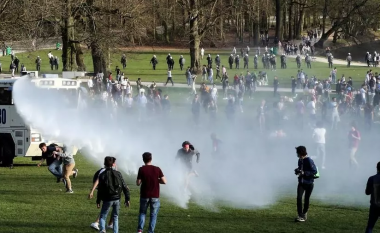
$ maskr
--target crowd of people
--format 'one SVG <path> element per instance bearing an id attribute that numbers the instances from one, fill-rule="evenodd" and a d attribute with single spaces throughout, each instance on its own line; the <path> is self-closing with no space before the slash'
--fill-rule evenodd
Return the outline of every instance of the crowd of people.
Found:
<path id="1" fill-rule="evenodd" d="M 185 67 L 185 60 L 181 54 L 178 62 L 180 70 L 184 70 L 187 83 L 190 88 L 186 101 L 181 103 L 188 111 L 195 126 L 205 124 L 203 120 L 206 115 L 209 119 L 206 124 L 216 124 L 222 111 L 225 115 L 226 122 L 232 123 L 237 122 L 239 114 L 247 113 L 254 119 L 252 124 L 262 133 L 268 133 L 269 137 L 279 139 L 287 137 L 287 128 L 295 126 L 300 129 L 308 128 L 313 131 L 311 136 L 314 146 L 312 156 L 308 156 L 305 146 L 295 148 L 299 161 L 294 173 L 298 176 L 297 199 L 297 222 L 306 222 L 309 209 L 309 200 L 314 187 L 314 179 L 318 178 L 318 165 L 322 170 L 328 169 L 325 135 L 336 130 L 342 131 L 341 120 L 351 122 L 348 130 L 347 139 L 349 145 L 348 160 L 353 168 L 360 164 L 356 157 L 356 153 L 362 138 L 357 125 L 363 122 L 367 130 L 373 128 L 375 113 L 380 101 L 380 75 L 369 69 L 359 89 L 354 88 L 352 78 L 342 75 L 338 78 L 338 69 L 333 66 L 333 57 L 330 51 L 325 51 L 331 72 L 327 79 L 319 79 L 309 75 L 301 67 L 303 54 L 306 66 L 310 69 L 313 52 L 311 42 L 318 32 L 312 30 L 299 46 L 292 43 L 284 43 L 282 47 L 284 52 L 280 57 L 281 69 L 287 69 L 287 56 L 296 55 L 295 61 L 299 70 L 291 80 L 292 97 L 282 96 L 278 93 L 279 81 L 277 77 L 273 77 L 274 98 L 264 98 L 252 109 L 245 110 L 244 98 L 253 99 L 257 86 L 270 84 L 266 69 L 276 70 L 277 59 L 274 49 L 266 47 L 261 52 L 258 48 L 253 58 L 253 67 L 256 71 L 249 71 L 250 48 L 241 48 L 240 55 L 233 49 L 228 61 L 229 68 L 223 64 L 218 54 L 214 59 L 210 53 L 205 57 L 207 63 L 202 68 L 200 88 L 196 88 L 195 84 L 198 77 L 191 72 L 190 67 Z M 145 86 L 140 78 L 132 84 L 122 71 L 127 65 L 127 57 L 123 54 L 120 60 L 123 69 L 115 68 L 116 75 L 99 73 L 88 81 L 89 95 L 85 102 L 84 107 L 94 106 L 109 109 L 114 118 L 124 114 L 136 114 L 140 122 L 145 122 L 155 118 L 168 116 L 173 109 L 169 97 L 153 81 L 150 86 Z M 125 206 L 130 207 L 130 195 L 129 190 L 121 174 L 117 170 L 115 157 L 107 156 L 104 160 L 104 167 L 95 173 L 91 192 L 88 197 L 93 198 L 93 192 L 98 189 L 96 205 L 102 210 L 91 227 L 105 233 L 107 215 L 112 206 L 111 218 L 107 225 L 118 233 L 118 218 L 123 192 Z M 139 215 L 137 231 L 142 233 L 148 206 L 152 212 L 148 232 L 154 232 L 160 206 L 159 195 L 159 185 L 167 182 L 160 168 L 152 165 L 152 154 L 147 152 L 142 155 L 145 166 L 140 167 L 136 180 L 136 185 L 141 186 Z M 56 145 L 48 145 L 41 143 L 42 159 L 39 166 L 46 160 L 49 171 L 57 178 L 57 182 L 63 182 L 68 193 L 73 193 L 70 176 L 77 177 L 78 173 L 73 156 L 65 152 L 63 148 Z M 184 185 L 186 190 L 189 183 L 189 177 L 199 175 L 192 167 L 192 160 L 194 156 L 199 160 L 199 153 L 190 142 L 185 141 L 177 154 L 177 158 L 181 160 L 185 167 L 186 178 Z M 168 67 L 166 84 L 174 84 L 171 73 L 175 65 L 172 55 L 168 54 L 166 61 Z M 371 213 L 368 230 L 374 227 L 374 218 L 378 213 L 377 200 L 371 197 Z M 213 153 L 219 153 L 221 141 L 212 133 Z M 370 179 L 366 194 L 372 194 L 376 191 L 371 184 L 380 182 L 378 177 Z M 58 69 L 58 58 L 49 53 L 49 61 L 52 69 Z M 243 60 L 245 72 L 236 73 L 229 82 L 229 73 L 240 68 L 240 59 Z M 150 62 L 155 71 L 158 61 L 154 54 Z M 36 58 L 36 69 L 40 70 L 41 58 Z M 257 72 L 260 55 L 263 70 Z M 220 90 L 215 82 L 219 79 L 222 85 Z M 295 94 L 297 89 L 302 89 L 303 93 L 299 95 Z M 201 48 L 201 56 L 203 60 L 205 49 Z M 377 60 L 371 59 L 371 63 L 375 67 Z M 305 203 L 302 207 L 302 196 L 305 195 Z M 352 59 L 347 58 L 348 67 Z M 335 84 L 335 95 L 331 90 Z M 221 104 L 221 100 L 226 100 L 227 104 Z M 214 76 L 213 65 L 216 72 Z M 224 106 L 224 111 L 219 110 Z"/>

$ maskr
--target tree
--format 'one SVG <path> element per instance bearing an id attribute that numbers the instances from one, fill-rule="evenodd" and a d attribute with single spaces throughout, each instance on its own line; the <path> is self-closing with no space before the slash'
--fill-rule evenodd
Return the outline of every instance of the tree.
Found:
<path id="1" fill-rule="evenodd" d="M 282 17 L 282 11 L 283 5 L 282 0 L 275 0 L 276 4 L 276 29 L 275 36 L 276 36 L 278 40 L 282 41 L 283 37 L 282 26 L 283 28 Z M 285 18 L 284 20 L 286 20 Z"/>
<path id="2" fill-rule="evenodd" d="M 339 11 L 330 11 L 330 18 L 332 22 L 332 24 L 331 28 L 324 33 L 321 37 L 319 41 L 315 44 L 315 47 L 322 48 L 325 41 L 335 32 L 346 25 L 354 15 L 360 13 L 362 8 L 366 5 L 369 0 L 350 0 L 346 1 L 342 0 L 343 1 L 336 1 L 337 5 L 335 6 L 339 7 Z M 332 9 L 337 9 L 333 6 L 329 7 Z M 344 10 L 342 12 L 342 6 L 345 6 Z"/>
<path id="3" fill-rule="evenodd" d="M 220 0 L 183 0 L 178 2 L 182 8 L 184 6 L 189 23 L 189 36 L 190 62 L 190 67 L 194 72 L 195 68 L 198 70 L 200 66 L 200 53 L 199 49 L 202 39 L 205 35 L 205 33 L 209 31 L 210 27 L 215 26 L 219 18 L 230 7 L 225 6 L 223 11 L 216 12 L 216 8 Z"/>

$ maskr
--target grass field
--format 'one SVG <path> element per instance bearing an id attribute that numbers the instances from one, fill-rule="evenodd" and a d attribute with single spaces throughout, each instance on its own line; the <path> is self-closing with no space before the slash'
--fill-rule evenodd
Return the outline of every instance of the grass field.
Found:
<path id="1" fill-rule="evenodd" d="M 87 200 L 86 198 L 91 185 L 93 173 L 99 168 L 80 155 L 76 159 L 76 164 L 80 171 L 80 175 L 73 182 L 74 195 L 66 194 L 62 184 L 56 184 L 53 176 L 48 172 L 47 167 L 37 167 L 36 163 L 26 159 L 18 158 L 16 162 L 24 165 L 16 166 L 13 170 L 6 168 L 0 168 L 1 187 L 0 192 L 0 219 L 2 233 L 11 233 L 70 232 L 74 233 L 95 232 L 88 225 L 95 220 L 99 211 L 96 207 L 95 200 Z M 308 221 L 304 223 L 295 223 L 294 219 L 296 211 L 295 204 L 295 193 L 283 193 L 284 198 L 278 202 L 267 208 L 255 209 L 233 209 L 221 206 L 217 213 L 192 204 L 186 209 L 179 208 L 171 204 L 164 197 L 162 200 L 156 232 L 161 233 L 177 233 L 219 232 L 223 233 L 244 232 L 290 232 L 314 232 L 318 233 L 327 232 L 350 232 L 355 233 L 365 231 L 368 208 L 354 208 L 326 205 L 312 199 Z M 131 209 L 121 208 L 120 225 L 120 232 L 135 232 L 137 227 L 138 203 L 139 190 L 134 184 L 135 176 L 125 176 L 131 189 Z"/>
<path id="2" fill-rule="evenodd" d="M 174 70 L 172 73 L 174 82 L 183 83 L 187 82 L 184 75 L 185 71 L 181 71 L 178 64 L 179 56 L 183 55 L 186 60 L 185 67 L 189 64 L 190 59 L 188 50 L 161 50 L 141 51 L 137 48 L 133 50 L 125 51 L 116 50 L 111 55 L 112 64 L 111 65 L 111 71 L 114 71 L 116 66 L 122 67 L 120 63 L 121 54 L 125 53 L 128 60 L 127 67 L 123 72 L 132 80 L 136 80 L 139 76 L 144 81 L 166 82 L 167 71 L 166 57 L 169 52 L 175 60 Z M 51 71 L 47 56 L 48 50 L 42 50 L 34 52 L 28 52 L 16 54 L 22 63 L 26 66 L 27 70 L 35 70 L 35 60 L 38 55 L 42 58 L 41 73 L 56 73 L 59 71 Z M 267 71 L 269 77 L 272 81 L 274 76 L 278 76 L 281 87 L 290 87 L 290 77 L 297 74 L 295 59 L 291 58 L 287 60 L 288 69 L 280 70 L 280 58 L 277 56 L 277 71 Z M 355 87 L 359 87 L 365 77 L 368 67 L 347 67 L 343 65 L 336 65 L 339 79 L 344 74 L 346 78 L 353 77 Z M 324 63 L 314 62 L 311 69 L 307 69 L 304 63 L 301 68 L 303 68 L 308 76 L 315 76 L 320 79 L 325 79 L 329 76 L 331 69 L 328 68 L 328 64 Z M 221 57 L 222 65 L 228 66 L 227 62 L 230 51 L 222 50 L 217 51 L 205 51 L 206 54 L 210 53 L 214 59 L 218 53 Z M 89 72 L 93 70 L 92 60 L 89 51 L 85 50 L 84 62 Z M 243 63 L 241 58 L 240 69 L 227 70 L 231 79 L 235 74 L 246 73 L 246 69 L 242 69 Z M 0 59 L 3 65 L 3 71 L 7 71 L 10 63 L 10 57 L 4 57 Z M 155 71 L 149 63 L 153 54 L 156 55 L 159 62 Z M 248 70 L 253 71 L 253 52 L 252 50 L 249 63 L 250 69 Z M 60 57 L 61 51 L 52 50 L 53 55 Z M 260 57 L 259 62 L 259 70 L 263 70 Z M 204 58 L 201 64 L 207 64 L 206 58 Z M 374 72 L 378 71 L 378 68 L 373 68 Z M 214 69 L 214 75 L 216 74 Z"/>
<path id="3" fill-rule="evenodd" d="M 80 171 L 80 175 L 73 182 L 74 194 L 65 194 L 63 184 L 55 184 L 55 179 L 49 172 L 46 166 L 40 168 L 36 166 L 37 162 L 32 162 L 26 158 L 16 158 L 14 169 L 0 168 L 0 233 L 6 233 L 45 233 L 55 232 L 60 233 L 67 232 L 74 233 L 95 232 L 89 226 L 96 218 L 99 213 L 94 200 L 88 200 L 87 195 L 92 184 L 92 178 L 95 171 L 99 169 L 99 164 L 94 164 L 82 155 L 77 155 L 76 164 Z M 308 221 L 304 223 L 295 223 L 296 211 L 296 188 L 297 182 L 294 178 L 294 190 L 286 190 L 278 194 L 284 197 L 272 205 L 265 208 L 249 209 L 240 209 L 230 208 L 220 202 L 219 211 L 210 210 L 191 202 L 188 209 L 179 208 L 167 199 L 162 197 L 156 232 L 161 233 L 191 233 L 206 232 L 217 233 L 252 232 L 257 233 L 274 232 L 291 233 L 296 232 L 319 233 L 347 232 L 352 233 L 363 232 L 366 225 L 368 213 L 368 207 L 349 207 L 337 205 L 330 205 L 312 198 Z M 132 51 L 127 53 L 128 63 L 125 73 L 133 80 L 140 76 L 145 81 L 153 81 L 162 82 L 166 80 L 166 64 L 165 59 L 167 52 L 156 51 L 159 62 L 156 72 L 152 70 L 149 61 L 153 53 L 147 52 Z M 139 189 L 134 185 L 135 175 L 125 176 L 131 190 L 131 209 L 122 208 L 119 219 L 120 227 L 120 232 L 136 232 L 137 222 Z M 175 113 L 176 118 L 182 114 L 188 114 L 186 108 L 183 104 L 188 96 L 187 91 L 181 88 L 175 89 L 169 87 L 163 88 L 164 94 L 168 94 L 173 102 L 178 108 Z M 28 70 L 34 70 L 34 61 L 37 54 L 43 58 L 42 73 L 51 73 L 47 58 L 48 50 L 31 53 L 23 53 L 18 55 L 19 59 L 25 64 Z M 269 71 L 269 76 L 278 75 L 283 86 L 290 87 L 290 76 L 295 75 L 297 70 L 294 61 L 288 60 L 289 69 L 273 72 Z M 367 68 L 337 66 L 339 76 L 344 73 L 346 77 L 351 76 L 355 78 L 357 85 L 364 76 Z M 245 108 L 254 113 L 260 99 L 272 97 L 272 93 L 256 93 L 254 100 L 244 99 Z M 330 70 L 325 63 L 313 63 L 313 69 L 308 74 L 323 78 L 327 78 Z M 176 61 L 174 76 L 174 82 L 185 82 L 184 71 L 179 71 L 178 58 L 182 51 L 170 51 Z M 119 62 L 122 52 L 118 51 L 113 57 L 112 70 Z M 213 58 L 218 52 L 222 57 L 222 63 L 227 61 L 228 53 L 220 51 L 213 51 Z M 90 72 L 92 66 L 89 54 L 86 51 L 85 62 Z M 3 65 L 9 62 L 8 58 L 0 58 Z M 188 62 L 187 50 L 182 53 Z M 246 116 L 247 120 L 252 120 L 250 116 Z M 58 51 L 53 51 L 54 56 Z M 334 203 L 333 198 L 330 202 Z"/>

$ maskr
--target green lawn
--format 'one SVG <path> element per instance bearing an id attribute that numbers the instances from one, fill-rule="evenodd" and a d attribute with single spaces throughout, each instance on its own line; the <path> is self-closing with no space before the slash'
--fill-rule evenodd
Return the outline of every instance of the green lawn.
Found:
<path id="1" fill-rule="evenodd" d="M 0 168 L 1 187 L 0 192 L 0 217 L 2 233 L 29 233 L 70 232 L 74 233 L 95 232 L 88 225 L 95 220 L 99 212 L 94 201 L 85 199 L 91 186 L 93 173 L 99 168 L 78 154 L 76 158 L 77 167 L 81 170 L 77 179 L 73 179 L 73 186 L 75 193 L 71 195 L 64 193 L 63 184 L 55 184 L 55 178 L 48 172 L 47 167 L 36 167 L 36 162 L 32 162 L 28 159 L 19 158 L 14 161 L 24 166 L 16 166 L 13 170 L 6 168 Z M 256 209 L 233 209 L 225 207 L 220 207 L 218 212 L 213 212 L 191 203 L 188 209 L 182 209 L 172 205 L 163 197 L 156 232 L 161 233 L 177 233 L 220 232 L 224 233 L 241 232 L 290 232 L 314 232 L 318 233 L 325 232 L 350 232 L 355 233 L 364 231 L 367 219 L 367 208 L 354 208 L 328 205 L 312 200 L 308 221 L 304 223 L 294 223 L 295 211 L 295 197 L 284 193 L 284 198 L 273 205 L 266 208 Z M 135 232 L 137 227 L 138 203 L 139 191 L 134 184 L 135 176 L 128 176 L 127 180 L 131 189 L 131 209 L 121 209 L 120 224 L 120 232 Z M 293 186 L 296 187 L 296 180 Z"/>
<path id="2" fill-rule="evenodd" d="M 174 70 L 172 74 L 175 82 L 183 83 L 186 82 L 184 71 L 180 70 L 178 63 L 179 56 L 183 55 L 186 60 L 185 66 L 189 65 L 190 59 L 188 50 L 176 50 L 170 51 L 170 49 L 166 51 L 161 50 L 141 51 L 137 48 L 126 51 L 115 50 L 111 55 L 112 62 L 110 71 L 114 71 L 117 65 L 121 68 L 120 59 L 122 54 L 125 53 L 128 60 L 127 67 L 123 72 L 132 80 L 136 80 L 139 76 L 144 81 L 166 82 L 167 74 L 166 57 L 169 51 L 175 60 Z M 52 73 L 47 56 L 48 50 L 41 50 L 34 52 L 28 52 L 17 54 L 21 62 L 25 64 L 27 70 L 35 70 L 35 62 L 36 56 L 42 57 L 41 73 Z M 268 70 L 268 76 L 272 81 L 274 76 L 279 76 L 281 87 L 290 87 L 290 76 L 296 76 L 297 72 L 295 61 L 293 58 L 288 58 L 288 69 L 280 70 L 280 59 L 278 56 L 277 61 L 278 71 L 272 71 Z M 338 72 L 338 77 L 345 75 L 347 79 L 350 75 L 355 82 L 354 86 L 359 87 L 365 77 L 368 67 L 355 67 L 347 68 L 346 66 L 336 65 Z M 326 79 L 331 71 L 326 63 L 313 62 L 312 69 L 307 69 L 305 64 L 301 67 L 305 70 L 307 75 L 311 76 L 315 76 L 320 79 Z M 214 59 L 217 53 L 221 56 L 222 64 L 228 67 L 228 62 L 229 51 L 223 50 L 217 51 L 206 51 L 206 54 L 210 53 Z M 89 72 L 93 70 L 92 60 L 89 51 L 85 49 L 85 64 Z M 155 72 L 149 63 L 153 53 L 157 56 L 159 63 Z M 241 70 L 227 70 L 231 78 L 236 73 L 247 72 L 243 68 L 243 62 L 241 58 Z M 10 57 L 0 58 L 3 65 L 3 70 L 6 71 L 10 61 Z M 249 70 L 253 72 L 253 52 L 252 50 L 249 64 L 250 68 Z M 53 55 L 60 57 L 61 51 L 52 50 Z M 262 70 L 261 57 L 259 60 L 259 70 Z M 206 57 L 201 63 L 207 64 Z M 372 68 L 372 70 L 378 71 L 378 69 Z M 216 74 L 215 69 L 213 74 Z M 53 73 L 57 73 L 55 70 Z"/>

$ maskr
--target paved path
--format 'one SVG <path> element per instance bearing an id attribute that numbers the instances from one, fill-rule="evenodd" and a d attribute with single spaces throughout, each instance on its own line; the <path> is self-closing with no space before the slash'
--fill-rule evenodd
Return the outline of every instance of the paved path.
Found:
<path id="1" fill-rule="evenodd" d="M 273 87 L 264 86 L 260 86 L 256 88 L 256 91 L 265 92 L 272 92 L 274 91 Z M 174 86 L 171 86 L 171 84 L 168 84 L 167 87 L 170 88 L 189 88 L 190 91 L 191 87 L 186 84 L 177 83 L 179 84 L 174 84 Z M 282 87 L 278 88 L 278 92 L 291 92 L 291 88 L 280 88 Z M 142 82 L 142 84 L 148 87 L 153 83 L 151 82 Z M 164 83 L 158 83 L 156 82 L 157 87 L 164 87 Z M 296 93 L 300 93 L 304 91 L 300 89 L 296 89 Z M 198 91 L 201 85 L 200 84 L 196 84 L 196 88 Z M 223 89 L 221 85 L 216 85 L 219 90 Z M 137 84 L 134 82 L 130 83 L 135 86 Z M 209 86 L 212 84 L 206 84 Z M 217 82 L 216 84 L 218 84 Z"/>
<path id="2" fill-rule="evenodd" d="M 314 56 L 312 60 L 313 61 L 324 63 L 328 63 L 327 57 L 315 56 Z M 346 60 L 336 59 L 334 57 L 333 64 L 338 65 L 347 65 L 347 61 Z M 351 66 L 367 66 L 367 64 L 366 63 L 358 62 L 351 62 Z M 296 58 L 296 55 L 290 55 L 286 57 L 289 58 Z M 302 60 L 304 60 L 304 56 L 300 56 L 302 57 Z"/>

